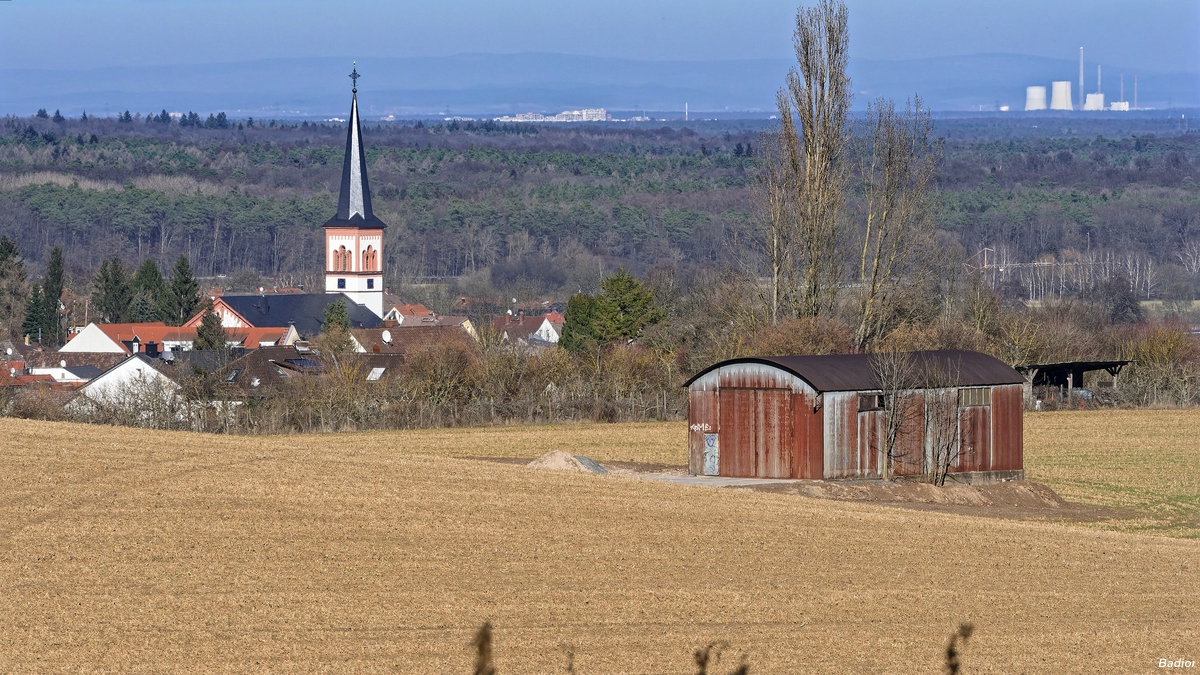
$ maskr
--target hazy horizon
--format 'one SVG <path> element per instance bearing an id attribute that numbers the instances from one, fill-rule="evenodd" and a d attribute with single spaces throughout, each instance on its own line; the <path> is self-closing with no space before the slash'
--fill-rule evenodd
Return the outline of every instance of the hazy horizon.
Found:
<path id="1" fill-rule="evenodd" d="M 227 0 L 191 5 L 134 0 L 93 3 L 80 0 L 0 1 L 0 114 L 30 114 L 29 105 L 77 112 L 174 108 L 221 109 L 318 115 L 341 110 L 350 60 L 362 63 L 363 85 L 378 109 L 430 113 L 444 108 L 467 114 L 593 106 L 673 110 L 691 102 L 697 110 L 767 110 L 793 56 L 790 42 L 797 2 L 778 0 L 733 4 L 714 0 L 614 1 L 600 5 L 570 5 L 541 0 L 497 4 L 476 0 L 449 0 L 439 4 L 361 0 L 333 5 L 305 0 L 264 0 L 248 5 Z M 1189 0 L 964 3 L 947 0 L 849 0 L 852 67 L 858 107 L 880 93 L 900 99 L 918 92 L 940 110 L 965 110 L 996 104 L 1022 106 L 1025 86 L 1077 78 L 1078 48 L 1085 47 L 1087 91 L 1095 91 L 1096 65 L 1105 66 L 1105 92 L 1115 99 L 1119 73 L 1126 73 L 1126 99 L 1132 98 L 1132 76 L 1140 74 L 1146 106 L 1200 105 L 1200 3 Z M 382 62 L 396 68 L 428 68 L 445 76 L 442 80 L 417 73 L 381 72 Z M 528 77 L 515 77 L 490 61 L 530 68 Z M 650 64 L 646 74 L 627 64 Z"/>

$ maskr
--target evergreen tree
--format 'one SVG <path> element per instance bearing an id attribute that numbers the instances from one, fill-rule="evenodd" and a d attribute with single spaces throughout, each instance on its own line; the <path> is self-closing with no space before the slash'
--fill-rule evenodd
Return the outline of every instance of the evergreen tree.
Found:
<path id="1" fill-rule="evenodd" d="M 25 318 L 21 328 L 21 333 L 34 341 L 40 341 L 42 334 L 42 318 L 44 314 L 44 302 L 41 287 L 35 284 L 25 306 Z"/>
<path id="2" fill-rule="evenodd" d="M 196 337 L 192 347 L 197 350 L 217 350 L 226 348 L 226 336 L 219 317 L 213 310 L 212 303 L 205 303 L 205 312 L 198 328 Z"/>
<path id="3" fill-rule="evenodd" d="M 339 299 L 326 307 L 322 328 L 323 332 L 319 340 L 322 347 L 334 353 L 346 353 L 351 351 L 353 347 L 350 325 L 347 308 L 343 300 Z"/>
<path id="4" fill-rule="evenodd" d="M 635 278 L 625 269 L 620 269 L 617 273 L 608 277 L 600 283 L 602 293 L 596 298 L 596 313 L 595 326 L 596 334 L 606 342 L 634 339 L 639 336 L 645 327 L 656 323 L 665 317 L 665 313 L 654 304 L 653 293 L 639 280 Z"/>
<path id="5" fill-rule="evenodd" d="M 569 351 L 577 353 L 596 346 L 600 342 L 596 332 L 596 299 L 589 295 L 582 293 L 578 293 L 569 299 L 565 313 L 563 331 L 558 344 Z"/>
<path id="6" fill-rule="evenodd" d="M 30 294 L 23 262 L 18 248 L 12 240 L 5 236 L 0 238 L 0 337 L 16 338 L 24 334 L 21 331 L 25 315 L 25 306 Z"/>
<path id="7" fill-rule="evenodd" d="M 161 308 L 150 295 L 144 292 L 136 292 L 133 296 L 130 306 L 129 317 L 131 322 L 138 323 L 156 322 L 161 320 Z"/>
<path id="8" fill-rule="evenodd" d="M 135 321 L 152 321 L 167 320 L 170 316 L 170 300 L 165 280 L 156 262 L 151 259 L 146 259 L 139 267 L 131 281 L 131 289 L 134 295 L 134 302 L 135 308 L 132 312 Z M 149 318 L 138 318 L 140 316 Z"/>
<path id="9" fill-rule="evenodd" d="M 40 108 L 37 112 L 35 116 L 40 119 L 49 119 L 49 114 L 45 108 Z"/>
<path id="10" fill-rule="evenodd" d="M 61 115 L 60 109 L 59 111 L 57 108 L 52 118 L 54 122 L 59 123 L 65 122 L 65 117 Z"/>
<path id="11" fill-rule="evenodd" d="M 59 346 L 64 342 L 65 334 L 60 305 L 61 298 L 64 288 L 64 266 L 62 248 L 54 247 L 51 252 L 45 275 L 42 282 L 43 308 L 42 324 L 43 328 L 43 338 L 42 343 L 46 345 Z"/>
<path id="12" fill-rule="evenodd" d="M 93 283 L 92 301 L 103 322 L 114 323 L 123 323 L 128 321 L 132 300 L 132 294 L 127 273 L 119 258 L 115 257 L 103 261 Z"/>
<path id="13" fill-rule="evenodd" d="M 89 121 L 89 118 L 85 111 L 83 111 L 81 117 L 81 122 L 85 122 Z"/>
<path id="14" fill-rule="evenodd" d="M 172 271 L 166 294 L 166 322 L 170 325 L 178 326 L 191 319 L 199 309 L 200 301 L 199 286 L 189 262 L 185 256 L 181 255 L 177 260 Z"/>

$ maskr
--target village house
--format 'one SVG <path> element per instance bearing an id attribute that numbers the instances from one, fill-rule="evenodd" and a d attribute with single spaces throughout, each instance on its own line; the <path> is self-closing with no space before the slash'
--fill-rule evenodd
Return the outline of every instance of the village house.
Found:
<path id="1" fill-rule="evenodd" d="M 152 357 L 157 357 L 166 351 L 175 352 L 190 351 L 196 338 L 196 327 L 187 325 L 179 327 L 166 326 L 163 322 L 102 324 L 91 323 L 73 336 L 59 351 L 82 353 L 112 353 L 129 354 L 144 353 Z M 228 347 L 250 349 L 266 346 L 294 343 L 298 338 L 297 330 L 291 326 L 265 328 L 257 327 L 242 327 L 226 330 L 226 343 Z"/>
<path id="2" fill-rule="evenodd" d="M 526 315 L 522 310 L 515 315 L 500 316 L 493 320 L 493 329 L 500 337 L 502 341 L 523 346 L 547 346 L 557 344 L 561 336 L 565 318 L 555 310 L 541 315 Z"/>

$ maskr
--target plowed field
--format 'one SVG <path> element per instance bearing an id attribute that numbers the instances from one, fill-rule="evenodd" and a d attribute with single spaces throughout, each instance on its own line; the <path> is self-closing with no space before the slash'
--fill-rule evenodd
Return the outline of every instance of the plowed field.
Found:
<path id="1" fill-rule="evenodd" d="M 1200 658 L 1200 540 L 982 518 L 735 490 L 688 487 L 613 477 L 560 473 L 461 458 L 465 456 L 533 456 L 558 448 L 604 460 L 680 463 L 683 425 L 543 427 L 497 430 L 236 438 L 0 419 L 0 672 L 64 671 L 244 672 L 248 671 L 470 673 L 469 639 L 484 620 L 494 622 L 499 673 L 563 673 L 567 649 L 578 673 L 694 673 L 691 651 L 709 642 L 728 642 L 722 674 L 744 653 L 753 673 L 937 673 L 946 636 L 962 620 L 976 625 L 965 655 L 965 673 L 1151 672 L 1161 658 Z M 1104 459 L 1068 499 L 1133 491 L 1122 507 L 1153 508 L 1155 481 L 1138 477 L 1136 489 L 1104 482 Z M 1069 452 L 1030 439 L 1029 469 L 1067 486 Z M 1189 518 L 1180 487 L 1161 523 L 1176 529 Z M 1040 424 L 1073 425 L 1078 417 L 1029 416 L 1029 438 Z M 1094 445 L 1099 417 L 1077 433 Z M 1113 461 L 1153 473 L 1132 458 Z"/>

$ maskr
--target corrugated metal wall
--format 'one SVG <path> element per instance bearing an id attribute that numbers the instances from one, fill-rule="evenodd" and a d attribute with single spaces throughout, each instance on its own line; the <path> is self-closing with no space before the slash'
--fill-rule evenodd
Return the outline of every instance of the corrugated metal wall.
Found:
<path id="1" fill-rule="evenodd" d="M 991 470 L 1023 470 L 1023 407 L 1022 384 L 994 386 L 991 394 L 993 431 L 992 446 L 992 463 Z"/>
<path id="2" fill-rule="evenodd" d="M 959 407 L 959 451 L 955 471 L 989 471 L 993 465 L 992 448 L 992 413 L 991 406 L 980 406 Z"/>
<path id="3" fill-rule="evenodd" d="M 792 393 L 792 410 L 794 418 L 793 430 L 794 434 L 792 468 L 791 478 L 820 479 L 824 478 L 823 433 L 823 412 L 818 405 L 818 396 L 810 391 L 805 393 Z"/>
<path id="4" fill-rule="evenodd" d="M 901 427 L 898 431 L 894 450 L 892 470 L 894 475 L 903 476 L 920 475 L 924 470 L 925 449 L 924 436 L 924 394 L 918 392 L 905 397 L 906 410 Z"/>

